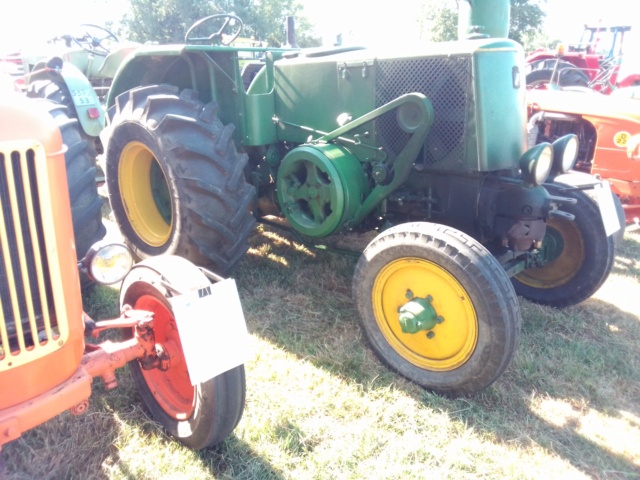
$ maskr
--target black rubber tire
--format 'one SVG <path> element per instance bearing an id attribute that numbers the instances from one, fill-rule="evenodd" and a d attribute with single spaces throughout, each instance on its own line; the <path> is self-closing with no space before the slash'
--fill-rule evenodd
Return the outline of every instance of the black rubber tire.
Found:
<path id="1" fill-rule="evenodd" d="M 114 216 L 127 243 L 140 259 L 163 254 L 175 254 L 189 259 L 196 264 L 210 267 L 222 275 L 227 274 L 248 249 L 248 237 L 256 224 L 252 212 L 255 201 L 255 188 L 246 181 L 243 170 L 249 157 L 237 152 L 232 137 L 234 129 L 232 125 L 223 126 L 217 116 L 214 102 L 204 105 L 193 90 L 178 91 L 175 86 L 162 85 L 136 88 L 117 97 L 115 105 L 109 109 L 109 125 L 104 131 L 107 186 Z M 129 174 L 129 165 L 142 165 L 136 155 L 141 156 L 150 164 L 147 175 Z M 158 185 L 158 175 L 162 175 L 160 183 L 165 195 L 165 205 L 159 208 L 153 188 Z M 154 168 L 161 173 L 152 178 Z M 153 219 L 147 210 L 152 209 Z"/>
<path id="2" fill-rule="evenodd" d="M 189 447 L 195 450 L 211 447 L 223 441 L 235 428 L 243 415 L 246 393 L 246 386 L 244 366 L 240 365 L 194 387 L 195 409 L 188 418 L 178 420 L 166 412 L 156 398 L 154 385 L 149 385 L 145 379 L 139 361 L 129 361 L 130 372 L 143 401 L 155 420 L 159 422 L 170 434 Z M 137 300 L 142 296 L 151 296 L 157 300 L 172 313 L 170 299 L 173 295 L 167 284 L 179 291 L 190 291 L 211 284 L 204 274 L 190 262 L 180 257 L 172 256 L 163 256 L 146 260 L 136 265 L 124 280 L 121 289 L 120 302 L 121 308 L 125 305 L 135 306 Z M 130 329 L 123 331 L 123 338 L 132 338 L 134 332 Z M 184 364 L 184 359 L 179 363 Z"/>
<path id="3" fill-rule="evenodd" d="M 557 82 L 560 87 L 588 87 L 589 83 L 589 79 L 587 75 L 572 64 L 567 62 L 560 62 L 558 68 L 560 71 L 560 78 Z M 532 71 L 526 75 L 526 85 L 529 87 L 535 87 L 540 85 L 549 84 L 553 73 L 553 69 L 538 69 Z"/>
<path id="4" fill-rule="evenodd" d="M 36 80 L 29 84 L 27 90 L 27 96 L 33 98 L 43 98 L 57 104 L 66 106 L 70 117 L 78 120 L 78 115 L 67 85 L 57 77 L 50 79 L 46 79 Z M 79 128 L 79 132 L 82 138 L 87 141 L 89 155 L 95 159 L 97 156 L 96 141 L 97 139 L 85 133 L 80 124 L 78 124 Z"/>
<path id="5" fill-rule="evenodd" d="M 82 258 L 93 244 L 103 238 L 107 232 L 102 220 L 102 209 L 104 202 L 102 197 L 98 193 L 96 181 L 96 161 L 86 139 L 84 139 L 77 119 L 72 117 L 67 107 L 47 100 L 41 100 L 54 120 L 61 133 L 63 143 L 67 149 L 65 153 L 65 161 L 72 215 L 73 226 L 78 260 Z M 82 284 L 87 283 L 83 277 Z"/>
<path id="6" fill-rule="evenodd" d="M 422 387 L 449 396 L 473 394 L 490 385 L 502 374 L 511 361 L 518 343 L 521 323 L 519 305 L 515 292 L 501 265 L 482 245 L 464 233 L 446 226 L 422 222 L 402 224 L 381 233 L 369 244 L 361 256 L 355 270 L 353 282 L 353 293 L 366 338 L 376 355 L 391 368 Z M 406 299 L 404 288 L 421 296 L 431 295 L 436 312 L 445 317 L 444 323 L 433 328 L 434 337 L 444 343 L 457 336 L 469 336 L 469 326 L 475 329 L 475 340 L 464 356 L 445 358 L 445 363 L 454 358 L 453 365 L 443 363 L 439 365 L 435 354 L 440 345 L 422 343 L 412 350 L 410 343 L 422 338 L 406 336 L 426 333 L 407 334 L 389 331 L 399 323 L 395 313 Z M 439 275 L 445 272 L 462 288 L 462 296 L 454 295 L 454 301 L 437 304 L 448 292 L 446 285 L 430 279 L 431 270 Z M 404 282 L 402 288 L 393 288 L 393 282 L 386 283 L 386 271 L 396 265 Z M 466 326 L 464 317 L 453 314 L 465 305 L 473 311 Z M 422 262 L 425 269 L 418 272 L 411 270 L 413 262 Z M 439 330 L 443 325 L 452 330 Z M 384 312 L 376 306 L 388 308 Z M 471 300 L 457 302 L 458 298 Z"/>
<path id="7" fill-rule="evenodd" d="M 566 191 L 566 184 L 554 183 L 544 185 L 550 195 L 574 198 L 578 201 L 576 205 L 561 205 L 560 209 L 575 216 L 574 222 L 557 216 L 549 219 L 547 226 L 547 235 L 551 238 L 557 234 L 562 240 L 562 250 L 558 257 L 541 268 L 528 269 L 512 278 L 516 292 L 525 298 L 536 303 L 560 308 L 578 304 L 592 296 L 606 280 L 613 266 L 615 249 L 614 235 L 606 237 L 597 203 L 581 190 Z"/>

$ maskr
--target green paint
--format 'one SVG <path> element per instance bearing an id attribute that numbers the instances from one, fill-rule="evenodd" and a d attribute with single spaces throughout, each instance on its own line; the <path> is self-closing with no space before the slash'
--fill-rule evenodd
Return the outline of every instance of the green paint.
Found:
<path id="1" fill-rule="evenodd" d="M 442 323 L 444 320 L 440 315 L 439 317 L 431 303 L 433 299 L 430 295 L 425 298 L 415 297 L 408 302 L 399 309 L 399 321 L 403 332 L 413 334 L 422 331 L 427 331 L 431 330 L 438 324 Z"/>

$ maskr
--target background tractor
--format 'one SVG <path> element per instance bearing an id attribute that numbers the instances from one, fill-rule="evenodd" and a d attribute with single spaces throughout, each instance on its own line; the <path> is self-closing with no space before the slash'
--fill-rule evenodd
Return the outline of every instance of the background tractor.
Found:
<path id="1" fill-rule="evenodd" d="M 191 367 L 187 368 L 189 351 L 183 347 L 189 337 L 180 326 L 180 320 L 190 323 L 202 320 L 194 313 L 191 317 L 177 316 L 175 302 L 188 296 L 207 298 L 212 287 L 210 279 L 221 280 L 216 275 L 208 273 L 179 257 L 158 257 L 131 267 L 131 253 L 124 245 L 103 241 L 92 246 L 81 262 L 77 262 L 65 168 L 65 156 L 73 155 L 74 144 L 64 145 L 65 135 L 59 132 L 56 116 L 51 114 L 58 106 L 48 107 L 14 92 L 0 96 L 0 448 L 30 429 L 67 410 L 79 414 L 87 411 L 93 377 L 102 377 L 107 390 L 118 386 L 114 371 L 128 363 L 142 399 L 154 417 L 171 434 L 190 447 L 200 449 L 220 442 L 232 431 L 240 419 L 244 408 L 245 382 L 243 366 L 239 364 L 217 375 L 194 382 Z M 114 283 L 124 279 L 121 289 L 121 316 L 116 319 L 96 322 L 83 313 L 78 272 L 80 268 L 99 283 Z M 99 332 L 117 328 L 122 334 L 122 341 L 85 342 L 85 337 L 98 337 Z M 226 316 L 224 322 L 235 321 L 246 332 L 243 318 Z M 213 363 L 210 351 L 199 351 L 201 361 Z M 204 322 L 211 323 L 219 319 L 206 317 Z"/>
<path id="2" fill-rule="evenodd" d="M 106 28 L 90 24 L 81 24 L 73 33 L 56 36 L 41 48 L 16 52 L 2 58 L 6 64 L 19 62 L 20 80 L 28 97 L 43 98 L 67 108 L 68 115 L 78 121 L 80 134 L 90 147 L 89 153 L 94 159 L 101 150 L 98 135 L 105 125 L 105 118 L 102 106 L 114 75 L 120 65 L 126 57 L 138 45 L 130 42 L 121 42 L 115 34 Z"/>
<path id="3" fill-rule="evenodd" d="M 285 228 L 309 245 L 330 246 L 336 238 L 368 231 L 376 236 L 360 254 L 353 278 L 353 298 L 366 337 L 373 350 L 389 367 L 425 388 L 453 396 L 476 392 L 494 382 L 509 364 L 518 343 L 521 319 L 516 293 L 541 304 L 565 307 L 588 299 L 605 281 L 613 265 L 614 245 L 602 221 L 599 206 L 580 190 L 554 180 L 572 168 L 579 148 L 575 134 L 527 149 L 524 56 L 521 45 L 507 39 L 510 2 L 506 0 L 461 2 L 461 41 L 402 48 L 402 53 L 349 47 L 310 50 L 252 49 L 230 46 L 243 24 L 234 15 L 213 15 L 189 28 L 183 45 L 142 46 L 129 56 L 114 79 L 108 98 L 108 124 L 102 134 L 109 196 L 115 219 L 130 248 L 142 259 L 169 252 L 228 273 L 245 252 L 256 221 Z M 252 52 L 264 57 L 263 62 L 241 68 L 240 60 Z M 613 208 L 612 194 L 605 192 L 602 208 Z"/>
<path id="4" fill-rule="evenodd" d="M 624 71 L 620 69 L 624 55 L 623 44 L 628 50 L 632 44 L 630 38 L 632 26 L 595 26 L 585 25 L 581 39 L 578 44 L 560 45 L 554 50 L 538 49 L 526 57 L 526 82 L 528 87 L 535 88 L 551 84 L 562 87 L 589 87 L 606 94 L 616 89 L 640 85 L 640 71 Z M 636 52 L 627 51 L 627 55 L 635 55 Z"/>
<path id="5" fill-rule="evenodd" d="M 594 92 L 563 90 L 534 90 L 527 91 L 527 100 L 529 120 L 530 145 L 543 142 L 549 142 L 568 134 L 576 134 L 581 142 L 575 169 L 607 180 L 617 197 L 616 203 L 618 209 L 622 209 L 621 219 L 623 223 L 637 222 L 640 216 L 640 112 L 635 100 L 612 95 L 607 96 Z M 567 181 L 575 180 L 577 185 L 592 183 L 592 176 L 582 177 L 576 175 L 562 177 Z"/>

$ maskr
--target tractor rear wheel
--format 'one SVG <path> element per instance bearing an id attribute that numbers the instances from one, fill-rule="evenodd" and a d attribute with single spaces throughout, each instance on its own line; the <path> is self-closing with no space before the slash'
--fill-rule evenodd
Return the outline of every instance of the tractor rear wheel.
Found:
<path id="1" fill-rule="evenodd" d="M 571 221 L 561 217 L 553 217 L 548 220 L 546 233 L 542 247 L 547 260 L 546 264 L 540 268 L 530 268 L 513 277 L 512 281 L 517 293 L 530 301 L 555 307 L 565 307 L 577 304 L 592 296 L 606 280 L 612 268 L 614 259 L 614 235 L 607 237 L 604 229 L 597 203 L 581 190 L 566 191 L 566 184 L 553 183 L 545 186 L 551 195 L 575 198 L 578 204 L 573 205 L 562 205 L 561 209 L 575 216 L 575 220 Z"/>
<path id="2" fill-rule="evenodd" d="M 589 77 L 583 71 L 578 69 L 572 64 L 568 62 L 560 62 L 557 67 L 559 74 L 556 74 L 556 82 L 559 87 L 588 87 L 589 83 Z M 550 84 L 553 73 L 553 69 L 536 69 L 526 75 L 526 85 L 530 88 L 534 88 L 542 85 L 546 85 Z"/>
<path id="3" fill-rule="evenodd" d="M 43 80 L 36 80 L 29 84 L 27 91 L 27 96 L 33 98 L 41 98 L 46 99 L 56 104 L 63 105 L 68 108 L 69 117 L 77 119 L 78 115 L 67 85 L 61 80 L 55 79 Z M 79 124 L 78 130 L 82 138 L 87 141 L 88 151 L 91 157 L 95 159 L 97 155 L 96 142 L 97 137 L 93 137 L 86 134 Z"/>
<path id="4" fill-rule="evenodd" d="M 62 140 L 66 148 L 65 161 L 71 207 L 77 258 L 81 259 L 93 244 L 104 237 L 106 233 L 106 229 L 102 222 L 102 213 L 103 199 L 99 196 L 96 183 L 96 164 L 92 149 L 83 136 L 77 119 L 72 117 L 67 107 L 50 101 L 42 101 L 61 132 Z M 87 279 L 83 279 L 83 286 L 87 283 Z"/>
<path id="5" fill-rule="evenodd" d="M 163 85 L 137 88 L 120 95 L 108 113 L 110 121 L 105 131 L 106 173 L 109 196 L 114 216 L 127 243 L 140 259 L 163 254 L 175 254 L 189 259 L 198 265 L 209 266 L 223 275 L 229 272 L 248 249 L 248 237 L 255 224 L 252 212 L 256 189 L 245 181 L 243 171 L 248 157 L 237 152 L 232 138 L 234 129 L 232 125 L 223 126 L 217 116 L 214 102 L 204 105 L 193 90 L 178 91 L 176 87 Z"/>
<path id="6" fill-rule="evenodd" d="M 380 234 L 369 244 L 361 256 L 354 273 L 353 292 L 367 340 L 380 359 L 403 376 L 429 390 L 452 396 L 472 394 L 488 386 L 498 378 L 510 363 L 518 342 L 520 330 L 520 316 L 518 300 L 509 279 L 496 259 L 478 242 L 460 231 L 441 225 L 420 222 L 399 225 Z M 412 318 L 422 321 L 422 326 L 414 324 Z"/>
<path id="7" fill-rule="evenodd" d="M 209 380 L 193 386 L 190 381 L 170 300 L 173 291 L 185 292 L 204 287 L 210 284 L 206 276 L 194 265 L 181 257 L 163 256 L 146 260 L 136 265 L 125 279 L 121 289 L 120 306 L 129 305 L 135 309 L 154 312 L 154 334 L 156 343 L 173 353 L 169 368 L 163 371 L 158 368 L 143 370 L 138 359 L 129 363 L 131 373 L 143 401 L 155 420 L 159 422 L 169 433 L 194 450 L 213 446 L 223 441 L 233 430 L 240 420 L 244 409 L 246 390 L 244 366 L 240 365 Z M 124 331 L 124 338 L 132 338 L 133 330 Z"/>

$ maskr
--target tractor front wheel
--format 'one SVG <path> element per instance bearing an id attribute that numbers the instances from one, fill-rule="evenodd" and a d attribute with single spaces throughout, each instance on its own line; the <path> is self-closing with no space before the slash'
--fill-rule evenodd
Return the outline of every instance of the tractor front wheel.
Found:
<path id="1" fill-rule="evenodd" d="M 472 394 L 488 386 L 498 378 L 510 363 L 518 341 L 520 329 L 520 316 L 517 298 L 509 279 L 498 262 L 481 244 L 460 231 L 441 225 L 420 222 L 399 225 L 380 234 L 367 246 L 356 267 L 353 283 L 353 292 L 366 337 L 372 348 L 381 360 L 405 377 L 427 389 L 451 396 Z"/>
<path id="2" fill-rule="evenodd" d="M 565 307 L 577 304 L 592 296 L 606 280 L 613 265 L 615 236 L 606 236 L 598 205 L 587 194 L 579 190 L 568 190 L 566 185 L 558 183 L 544 185 L 551 195 L 576 198 L 576 205 L 562 205 L 560 209 L 576 216 L 573 221 L 560 217 L 553 217 L 548 220 L 547 229 L 542 248 L 547 261 L 543 268 L 529 268 L 512 278 L 513 283 L 517 293 L 530 301 L 555 307 Z"/>
<path id="3" fill-rule="evenodd" d="M 154 333 L 156 344 L 173 345 L 170 366 L 165 370 L 155 369 L 143 370 L 138 359 L 129 363 L 132 376 L 144 403 L 154 418 L 172 435 L 189 447 L 196 450 L 216 445 L 224 440 L 238 424 L 244 409 L 246 390 L 244 366 L 240 365 L 209 380 L 195 385 L 191 384 L 178 334 L 176 322 L 169 299 L 175 291 L 186 292 L 210 285 L 206 276 L 190 262 L 180 257 L 164 256 L 146 260 L 136 265 L 122 283 L 120 306 L 128 305 L 138 310 L 151 311 L 154 315 Z M 126 330 L 124 338 L 132 338 L 133 330 Z"/>
<path id="4" fill-rule="evenodd" d="M 125 240 L 138 257 L 145 258 L 163 254 L 173 254 L 185 257 L 198 265 L 209 266 L 223 275 L 229 272 L 248 248 L 248 237 L 255 224 L 252 212 L 256 189 L 245 181 L 244 170 L 248 157 L 237 152 L 233 140 L 234 126 L 223 126 L 217 116 L 215 103 L 204 105 L 193 90 L 179 91 L 176 87 L 162 85 L 136 88 L 117 97 L 115 105 L 109 109 L 109 125 L 105 131 L 106 170 L 107 184 L 112 210 Z"/>

